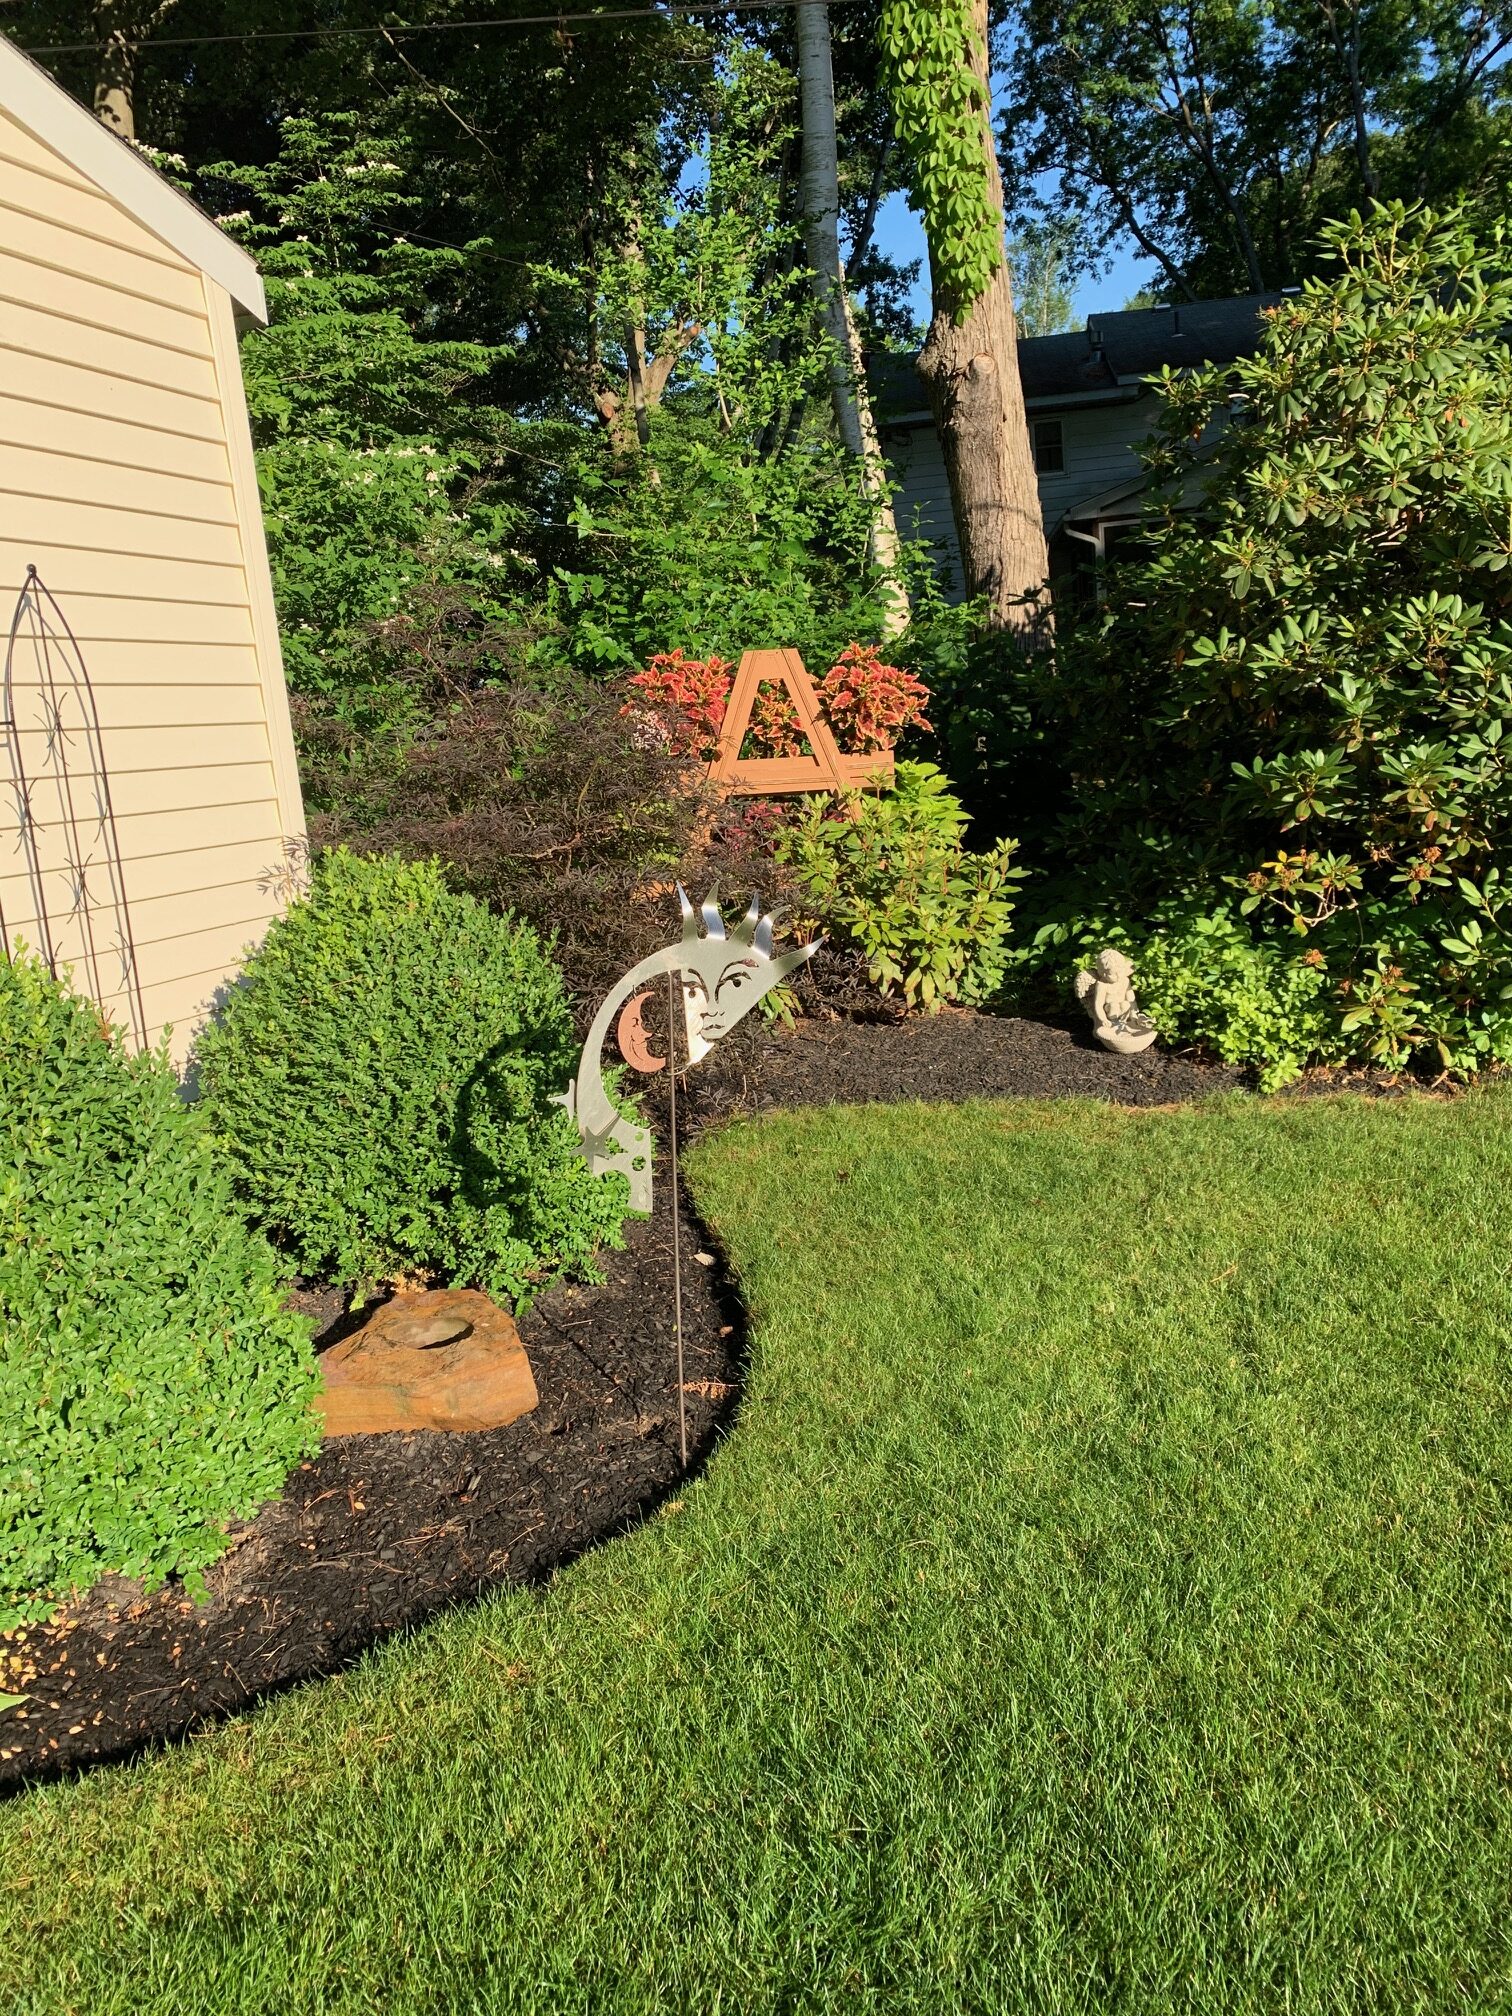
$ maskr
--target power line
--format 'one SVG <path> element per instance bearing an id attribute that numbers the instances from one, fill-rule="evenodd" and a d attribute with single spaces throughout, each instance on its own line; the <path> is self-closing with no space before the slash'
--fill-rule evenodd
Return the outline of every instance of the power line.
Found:
<path id="1" fill-rule="evenodd" d="M 566 11 L 527 17 L 500 17 L 424 24 L 326 28 L 198 36 L 152 37 L 139 44 L 140 54 L 167 48 L 284 41 L 432 34 L 502 28 L 551 27 L 568 32 L 597 24 L 640 21 L 666 22 L 708 13 L 774 13 L 792 10 L 801 0 L 721 0 L 713 0 L 713 4 L 702 6 L 674 5 L 661 8 L 621 8 L 581 14 Z M 102 44 L 95 42 L 22 48 L 22 52 L 36 58 L 97 53 Z M 828 0 L 831 7 L 857 4 L 857 0 Z"/>

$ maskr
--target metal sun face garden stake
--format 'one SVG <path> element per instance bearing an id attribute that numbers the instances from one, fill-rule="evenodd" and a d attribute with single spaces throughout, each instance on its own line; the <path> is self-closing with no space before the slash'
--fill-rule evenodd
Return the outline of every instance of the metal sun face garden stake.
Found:
<path id="1" fill-rule="evenodd" d="M 631 1068 L 646 1074 L 662 1069 L 669 1060 L 650 1055 L 641 1018 L 654 979 L 680 974 L 687 1066 L 695 1064 L 768 993 L 817 952 L 822 939 L 778 955 L 773 948 L 773 921 L 754 896 L 746 914 L 729 934 L 712 896 L 698 912 L 678 885 L 683 924 L 681 940 L 648 956 L 627 972 L 605 998 L 590 1029 L 575 1076 L 564 1102 L 578 1126 L 582 1152 L 595 1174 L 623 1173 L 629 1178 L 631 1210 L 648 1213 L 652 1203 L 651 1133 L 616 1110 L 603 1081 L 603 1049 L 611 1024 L 616 1024 L 620 1050 Z"/>
<path id="2" fill-rule="evenodd" d="M 603 1081 L 603 1048 L 612 1022 L 624 1061 L 641 1074 L 655 1073 L 670 1063 L 670 1159 L 673 1185 L 672 1224 L 676 1358 L 681 1462 L 687 1466 L 686 1390 L 684 1377 L 679 1214 L 677 1194 L 676 1001 L 680 988 L 687 1066 L 695 1063 L 768 993 L 819 950 L 820 938 L 782 955 L 774 952 L 772 916 L 762 913 L 759 897 L 753 896 L 746 914 L 729 934 L 712 895 L 697 913 L 679 884 L 677 891 L 683 919 L 681 941 L 653 953 L 633 967 L 607 995 L 590 1027 L 577 1072 L 563 1102 L 579 1128 L 582 1153 L 596 1176 L 622 1171 L 629 1178 L 631 1210 L 650 1213 L 652 1198 L 652 1144 L 650 1130 L 616 1111 Z M 665 976 L 667 982 L 669 1058 L 652 1055 L 641 1018 L 653 990 L 647 983 Z"/>

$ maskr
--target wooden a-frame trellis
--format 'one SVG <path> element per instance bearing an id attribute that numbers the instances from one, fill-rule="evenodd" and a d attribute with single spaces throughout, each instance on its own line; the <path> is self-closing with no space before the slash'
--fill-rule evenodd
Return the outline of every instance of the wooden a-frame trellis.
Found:
<path id="1" fill-rule="evenodd" d="M 891 751 L 843 755 L 821 713 L 815 689 L 798 652 L 791 648 L 743 653 L 731 691 L 716 752 L 710 767 L 710 781 L 728 796 L 759 796 L 854 789 L 869 783 L 892 784 L 894 763 Z M 741 757 L 740 751 L 760 687 L 769 681 L 780 682 L 791 698 L 800 728 L 812 754 L 777 757 Z"/>

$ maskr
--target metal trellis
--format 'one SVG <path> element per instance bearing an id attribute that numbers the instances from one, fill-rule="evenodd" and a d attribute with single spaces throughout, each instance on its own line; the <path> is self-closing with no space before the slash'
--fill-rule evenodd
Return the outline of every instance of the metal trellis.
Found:
<path id="1" fill-rule="evenodd" d="M 17 872 L 25 880 L 28 916 L 16 920 L 38 934 L 37 950 L 56 978 L 69 969 L 109 1019 L 124 1028 L 138 1047 L 146 1047 L 148 1032 L 98 709 L 90 676 L 71 626 L 34 566 L 29 566 L 10 624 L 0 688 L 0 731 L 8 766 L 3 782 L 10 797 L 19 870 L 0 858 L 0 877 Z M 0 879 L 0 942 L 8 955 L 13 947 L 3 906 L 4 880 Z M 11 843 L 10 822 L 0 814 L 0 844 Z"/>

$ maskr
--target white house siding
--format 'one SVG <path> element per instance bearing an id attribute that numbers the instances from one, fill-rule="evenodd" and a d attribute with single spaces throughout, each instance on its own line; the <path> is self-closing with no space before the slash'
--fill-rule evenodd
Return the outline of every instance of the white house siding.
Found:
<path id="1" fill-rule="evenodd" d="M 30 563 L 57 600 L 78 641 L 97 700 L 149 1041 L 170 1025 L 180 1060 L 208 1004 L 278 906 L 270 875 L 302 821 L 228 300 L 222 289 L 10 115 L 0 109 L 0 650 Z M 37 906 L 4 739 L 0 736 L 0 906 L 8 933 L 38 944 Z M 12 667 L 23 752 L 32 777 L 47 769 L 38 654 L 22 637 Z M 33 801 L 49 912 L 71 914 L 59 796 L 42 787 Z M 113 1019 L 128 1020 L 119 954 L 100 1005 Z M 58 951 L 81 967 L 83 921 L 74 914 Z"/>
<path id="2" fill-rule="evenodd" d="M 885 436 L 883 446 L 899 486 L 894 504 L 899 532 L 906 538 L 926 541 L 942 553 L 957 591 L 961 581 L 959 550 L 953 519 L 948 481 L 940 442 L 932 425 L 923 424 Z"/>
<path id="3" fill-rule="evenodd" d="M 1153 396 L 1145 395 L 1126 403 L 1031 412 L 1029 420 L 1054 419 L 1062 425 L 1064 469 L 1039 476 L 1038 488 L 1047 538 L 1070 508 L 1137 476 L 1141 469 L 1136 445 L 1154 432 L 1157 408 Z M 886 437 L 885 447 L 899 485 L 896 503 L 900 532 L 929 541 L 940 551 L 948 566 L 956 594 L 960 592 L 961 572 L 943 453 L 933 425 L 925 422 L 898 429 Z"/>
<path id="4" fill-rule="evenodd" d="M 1141 464 L 1135 446 L 1154 431 L 1158 403 L 1147 394 L 1126 404 L 1109 404 L 1030 414 L 1030 423 L 1043 418 L 1057 419 L 1062 427 L 1064 470 L 1039 477 L 1040 499 L 1047 535 L 1052 532 L 1067 510 L 1139 475 Z"/>

